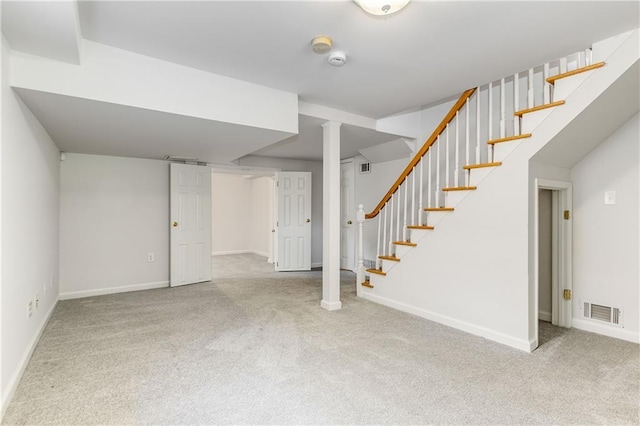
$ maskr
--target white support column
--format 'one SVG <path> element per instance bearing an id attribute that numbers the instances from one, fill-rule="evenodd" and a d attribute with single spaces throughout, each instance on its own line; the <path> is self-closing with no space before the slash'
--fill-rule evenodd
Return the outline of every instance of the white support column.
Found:
<path id="1" fill-rule="evenodd" d="M 322 275 L 323 289 L 323 297 L 321 303 L 321 307 L 328 310 L 336 310 L 341 308 L 340 293 L 340 193 L 340 132 L 341 122 L 329 121 L 322 125 L 323 129 L 323 271 Z"/>
<path id="2" fill-rule="evenodd" d="M 356 292 L 359 297 L 362 290 L 361 285 L 365 280 L 364 252 L 363 237 L 363 226 L 365 219 L 365 213 L 363 209 L 363 205 L 359 204 L 356 219 L 358 223 L 358 242 L 357 240 L 358 248 L 358 254 L 356 276 Z M 380 232 L 378 228 L 378 234 Z M 378 239 L 379 242 L 379 236 Z"/>

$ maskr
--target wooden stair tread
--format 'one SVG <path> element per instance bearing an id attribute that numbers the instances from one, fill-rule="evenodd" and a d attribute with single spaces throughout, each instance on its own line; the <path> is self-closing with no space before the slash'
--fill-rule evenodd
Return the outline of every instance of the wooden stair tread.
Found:
<path id="1" fill-rule="evenodd" d="M 421 225 L 408 225 L 407 227 L 408 229 L 427 230 L 433 230 L 434 228 L 433 226 Z"/>
<path id="2" fill-rule="evenodd" d="M 442 188 L 442 191 L 446 191 L 444 192 L 451 191 L 460 191 L 471 190 L 475 190 L 478 188 L 475 186 L 469 186 L 465 187 L 454 187 Z"/>
<path id="3" fill-rule="evenodd" d="M 400 258 L 398 258 L 394 256 L 385 256 L 381 255 L 377 257 L 380 259 L 387 260 L 391 261 L 400 262 Z"/>
<path id="4" fill-rule="evenodd" d="M 530 133 L 526 133 L 524 134 L 511 136 L 503 138 L 496 139 L 490 140 L 486 143 L 491 145 L 499 143 L 508 142 L 515 140 L 532 137 L 531 136 L 533 135 Z"/>
<path id="5" fill-rule="evenodd" d="M 603 67 L 605 64 L 605 62 L 601 62 L 580 68 L 560 74 L 553 76 L 547 78 L 546 81 L 551 84 L 554 84 L 557 80 L 575 75 L 592 70 Z"/>
<path id="6" fill-rule="evenodd" d="M 453 212 L 454 210 L 454 208 L 450 207 L 427 207 L 422 209 L 424 210 L 422 211 L 431 212 Z"/>
<path id="7" fill-rule="evenodd" d="M 370 284 L 370 281 L 368 280 L 365 281 L 360 284 L 365 287 L 372 288 L 374 288 L 374 286 Z"/>
<path id="8" fill-rule="evenodd" d="M 481 168 L 484 168 L 501 166 L 503 162 L 493 162 L 491 163 L 485 163 L 470 165 L 465 165 L 462 169 L 469 170 Z"/>
<path id="9" fill-rule="evenodd" d="M 395 241 L 391 243 L 395 245 L 401 245 L 405 246 L 416 247 L 417 245 L 417 243 L 410 242 L 404 241 Z"/>
<path id="10" fill-rule="evenodd" d="M 383 276 L 386 276 L 386 273 L 381 270 L 377 269 L 366 269 L 366 272 L 375 274 Z"/>
<path id="11" fill-rule="evenodd" d="M 561 101 L 552 102 L 547 104 L 541 105 L 535 107 L 522 110 L 514 112 L 514 115 L 517 116 L 521 117 L 525 114 L 550 108 L 557 106 L 559 106 L 565 104 L 565 100 L 559 100 Z"/>

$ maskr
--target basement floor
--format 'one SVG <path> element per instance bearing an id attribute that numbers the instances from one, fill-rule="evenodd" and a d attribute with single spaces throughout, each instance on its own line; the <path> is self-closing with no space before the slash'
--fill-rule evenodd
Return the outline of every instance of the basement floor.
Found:
<path id="1" fill-rule="evenodd" d="M 215 257 L 214 281 L 188 286 L 103 296 L 59 302 L 6 413 L 3 424 L 414 424 L 437 423 L 474 424 L 640 424 L 640 349 L 638 345 L 577 330 L 560 330 L 541 323 L 541 334 L 545 343 L 529 354 L 355 297 L 354 274 L 342 272 L 342 311 L 328 312 L 320 308 L 321 272 L 277 273 L 261 257 L 244 255 Z"/>

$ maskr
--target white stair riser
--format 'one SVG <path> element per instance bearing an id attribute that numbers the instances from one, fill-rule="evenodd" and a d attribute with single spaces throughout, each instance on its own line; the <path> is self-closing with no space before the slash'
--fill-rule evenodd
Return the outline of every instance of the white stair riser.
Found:
<path id="1" fill-rule="evenodd" d="M 399 263 L 399 262 L 392 261 L 384 259 L 382 259 L 382 268 L 383 272 L 387 272 L 391 270 L 395 265 Z"/>
<path id="2" fill-rule="evenodd" d="M 526 139 L 521 139 L 502 143 L 494 144 L 494 151 L 493 162 L 503 162 L 508 155 L 521 143 L 525 141 L 530 138 L 524 138 Z"/>
<path id="3" fill-rule="evenodd" d="M 561 79 L 556 81 L 554 85 L 553 94 L 553 101 L 564 100 L 578 87 L 588 78 L 592 71 L 588 71 L 583 73 Z"/>
<path id="4" fill-rule="evenodd" d="M 487 167 L 483 168 L 473 169 L 469 171 L 470 173 L 470 186 L 476 186 L 496 168 L 494 167 Z"/>
<path id="5" fill-rule="evenodd" d="M 409 251 L 414 247 L 409 246 L 399 245 L 394 245 L 395 249 L 395 256 L 399 258 L 401 258 Z"/>
<path id="6" fill-rule="evenodd" d="M 552 112 L 555 107 L 553 107 L 525 114 L 521 120 L 521 134 L 529 133 L 533 133 L 533 130 Z M 501 161 L 495 159 L 493 161 Z M 557 101 L 562 99 L 556 99 Z"/>
<path id="7" fill-rule="evenodd" d="M 454 212 L 425 212 L 427 216 L 427 223 L 429 226 L 433 226 L 435 227 L 444 217 Z"/>
<path id="8" fill-rule="evenodd" d="M 416 243 L 423 239 L 428 234 L 433 232 L 433 230 L 412 229 L 409 229 L 409 235 L 412 242 L 416 242 Z"/>
<path id="9" fill-rule="evenodd" d="M 445 205 L 448 207 L 456 207 L 462 200 L 468 196 L 471 191 L 466 190 L 464 191 L 445 191 Z"/>

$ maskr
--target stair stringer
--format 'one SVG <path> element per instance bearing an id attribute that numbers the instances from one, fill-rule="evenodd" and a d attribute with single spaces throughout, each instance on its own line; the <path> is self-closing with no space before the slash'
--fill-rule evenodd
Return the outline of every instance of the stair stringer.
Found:
<path id="1" fill-rule="evenodd" d="M 375 277 L 375 288 L 361 293 L 364 298 L 526 351 L 531 351 L 537 347 L 537 336 L 533 335 L 535 296 L 530 248 L 533 197 L 531 179 L 529 175 L 529 160 L 545 145 L 561 135 L 562 130 L 585 120 L 575 120 L 591 105 L 597 102 L 610 87 L 629 70 L 638 65 L 638 29 L 607 59 L 607 66 L 592 74 L 567 97 L 566 104 L 553 110 L 535 129 L 531 138 L 508 154 L 501 167 L 497 168 L 484 179 L 478 189 L 469 194 L 456 208 L 455 212 L 441 220 L 435 230 L 423 237 L 420 241 L 386 277 Z M 575 144 L 581 141 L 566 141 Z"/>

